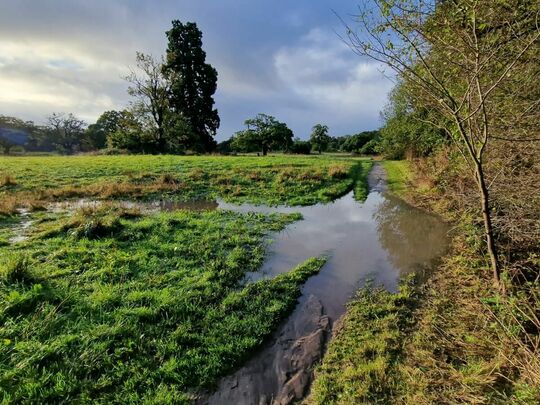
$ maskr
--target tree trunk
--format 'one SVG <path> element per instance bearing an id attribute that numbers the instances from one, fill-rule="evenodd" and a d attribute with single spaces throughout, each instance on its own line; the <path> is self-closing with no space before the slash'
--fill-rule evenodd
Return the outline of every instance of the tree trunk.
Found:
<path id="1" fill-rule="evenodd" d="M 262 155 L 265 156 L 267 155 L 267 147 L 268 146 L 264 145 L 262 147 Z"/>
<path id="2" fill-rule="evenodd" d="M 158 145 L 159 153 L 165 153 L 166 151 L 166 144 L 165 139 L 164 130 L 161 124 L 159 122 L 158 125 L 158 129 L 157 127 L 158 135 Z"/>
<path id="3" fill-rule="evenodd" d="M 475 162 L 476 175 L 476 179 L 481 197 L 482 214 L 483 218 L 486 239 L 488 252 L 490 259 L 491 267 L 494 281 L 498 287 L 502 287 L 500 281 L 500 269 L 498 261 L 491 218 L 489 203 L 489 192 L 485 182 L 482 166 L 480 162 Z"/>

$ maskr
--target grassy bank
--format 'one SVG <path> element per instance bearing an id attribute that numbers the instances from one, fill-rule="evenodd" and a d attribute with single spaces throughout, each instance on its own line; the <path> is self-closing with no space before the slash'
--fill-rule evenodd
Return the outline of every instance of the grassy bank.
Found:
<path id="1" fill-rule="evenodd" d="M 388 189 L 394 194 L 400 196 L 404 196 L 408 189 L 409 183 L 411 180 L 411 174 L 410 169 L 409 162 L 404 160 L 398 161 L 383 160 L 381 163 L 386 171 L 387 177 L 387 181 Z"/>
<path id="2" fill-rule="evenodd" d="M 416 290 L 407 283 L 402 285 L 399 293 L 393 294 L 382 289 L 367 287 L 360 290 L 357 295 L 348 305 L 346 315 L 334 332 L 332 340 L 322 364 L 317 370 L 311 394 L 307 402 L 321 404 L 361 404 L 392 403 L 398 388 L 395 384 L 405 331 L 410 328 L 412 308 L 416 303 Z"/>
<path id="3" fill-rule="evenodd" d="M 324 404 L 375 403 L 402 404 L 537 404 L 540 400 L 540 358 L 535 351 L 540 341 L 534 331 L 539 327 L 540 293 L 538 285 L 525 285 L 511 291 L 503 297 L 492 285 L 488 263 L 482 252 L 481 231 L 471 224 L 471 219 L 452 212 L 455 224 L 451 249 L 427 284 L 413 289 L 407 284 L 396 296 L 381 290 L 360 291 L 358 298 L 350 304 L 341 328 L 329 346 L 327 355 L 318 370 L 308 403 Z M 436 210 L 440 205 L 432 191 L 426 198 L 421 185 L 417 185 L 412 172 L 407 173 L 408 164 L 400 162 L 386 162 L 390 188 L 414 204 L 421 197 L 423 207 L 430 206 Z"/>
<path id="4" fill-rule="evenodd" d="M 168 403 L 187 400 L 195 391 L 213 386 L 217 378 L 237 366 L 270 334 L 280 321 L 294 306 L 304 280 L 319 270 L 325 260 L 313 259 L 279 277 L 242 287 L 244 273 L 258 269 L 265 254 L 262 238 L 268 231 L 282 229 L 284 225 L 298 219 L 296 215 L 241 215 L 221 211 L 203 213 L 177 212 L 141 217 L 136 213 L 115 208 L 86 210 L 68 218 L 44 221 L 37 226 L 29 242 L 0 248 L 0 391 L 5 402 L 99 401 L 120 403 L 133 402 Z"/>
<path id="5" fill-rule="evenodd" d="M 231 202 L 245 202 L 272 204 L 307 205 L 322 201 L 330 201 L 353 188 L 360 167 L 369 168 L 370 160 L 324 156 L 303 157 L 282 155 L 265 157 L 181 156 L 147 156 L 10 157 L 0 157 L 0 195 L 2 199 L 0 213 L 10 213 L 20 204 L 38 206 L 45 201 L 84 197 L 101 198 L 150 198 L 161 197 L 180 200 L 207 199 L 223 198 Z"/>

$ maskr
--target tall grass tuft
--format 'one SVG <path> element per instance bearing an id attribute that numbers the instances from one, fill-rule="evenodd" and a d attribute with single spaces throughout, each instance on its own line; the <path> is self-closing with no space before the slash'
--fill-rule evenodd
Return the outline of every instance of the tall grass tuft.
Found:
<path id="1" fill-rule="evenodd" d="M 338 178 L 336 179 L 346 178 L 349 174 L 349 169 L 346 165 L 340 164 L 334 164 L 328 167 L 328 175 L 332 178 Z"/>
<path id="2" fill-rule="evenodd" d="M 21 255 L 14 255 L 8 259 L 6 263 L 0 267 L 0 280 L 9 283 L 21 282 L 24 283 L 32 281 L 34 278 L 31 273 L 29 263 L 28 257 Z"/>

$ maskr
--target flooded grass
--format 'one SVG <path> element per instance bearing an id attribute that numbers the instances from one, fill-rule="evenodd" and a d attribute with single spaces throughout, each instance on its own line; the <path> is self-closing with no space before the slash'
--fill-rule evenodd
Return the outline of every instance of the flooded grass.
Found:
<path id="1" fill-rule="evenodd" d="M 243 158 L 145 156 L 123 157 L 56 157 L 3 159 L 16 182 L 0 188 L 2 216 L 0 220 L 0 389 L 6 402 L 58 402 L 69 398 L 74 401 L 181 403 L 192 401 L 200 392 L 212 390 L 219 378 L 238 368 L 274 333 L 281 321 L 294 311 L 303 283 L 318 272 L 327 259 L 316 259 L 322 252 L 304 257 L 274 277 L 246 283 L 246 274 L 259 271 L 267 253 L 269 232 L 277 232 L 302 217 L 292 207 L 281 213 L 272 213 L 277 203 L 296 205 L 327 202 L 354 189 L 361 190 L 371 162 L 362 159 L 274 157 L 265 159 Z M 267 203 L 269 212 L 261 213 L 215 210 L 226 201 Z"/>
<path id="2" fill-rule="evenodd" d="M 165 212 L 145 217 L 113 206 L 81 209 L 74 216 L 39 222 L 28 243 L 0 247 L 0 390 L 8 402 L 31 401 L 56 402 L 69 398 L 76 401 L 95 400 L 110 402 L 180 402 L 187 401 L 196 390 L 211 387 L 219 377 L 236 366 L 258 347 L 295 305 L 302 284 L 322 266 L 324 259 L 311 259 L 279 277 L 243 286 L 241 281 L 246 271 L 258 269 L 264 257 L 263 237 L 271 230 L 277 231 L 299 217 L 291 214 L 264 215 L 258 214 L 241 215 L 228 212 Z"/>

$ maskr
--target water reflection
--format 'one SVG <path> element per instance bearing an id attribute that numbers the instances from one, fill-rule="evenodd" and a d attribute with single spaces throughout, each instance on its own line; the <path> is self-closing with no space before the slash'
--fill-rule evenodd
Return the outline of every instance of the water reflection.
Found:
<path id="1" fill-rule="evenodd" d="M 303 381 L 295 390 L 294 399 L 302 398 L 302 390 L 309 385 L 311 371 L 318 358 L 310 344 L 314 337 L 324 339 L 324 333 L 321 329 L 325 314 L 334 321 L 345 311 L 345 305 L 366 279 L 371 279 L 376 284 L 383 285 L 390 290 L 395 290 L 400 277 L 413 271 L 429 269 L 433 261 L 443 253 L 446 246 L 447 226 L 437 218 L 417 209 L 386 193 L 385 175 L 381 166 L 376 164 L 369 177 L 370 192 L 366 201 L 362 203 L 355 201 L 351 193 L 329 204 L 320 204 L 308 207 L 264 207 L 245 204 L 238 206 L 219 201 L 219 208 L 242 212 L 300 212 L 304 219 L 289 226 L 283 231 L 273 235 L 274 242 L 268 248 L 268 256 L 260 272 L 249 274 L 252 280 L 274 276 L 287 271 L 310 257 L 326 254 L 330 258 L 319 274 L 310 278 L 303 287 L 303 293 L 295 310 L 274 334 L 270 342 L 241 368 L 221 381 L 217 390 L 210 396 L 201 400 L 203 404 L 215 404 L 232 403 L 240 405 L 258 403 L 274 403 L 272 399 L 289 398 L 290 393 L 289 381 Z M 323 308 L 322 312 L 313 310 L 315 301 L 315 308 Z M 307 353 L 307 357 L 298 354 Z"/>
<path id="2" fill-rule="evenodd" d="M 444 253 L 447 245 L 447 227 L 441 224 L 441 220 L 434 216 L 406 205 L 402 200 L 391 195 L 385 195 L 374 216 L 377 226 L 379 243 L 386 252 L 392 265 L 399 270 L 401 276 L 414 271 L 420 274 L 430 270 L 434 261 Z"/>
<path id="3" fill-rule="evenodd" d="M 308 280 L 304 287 L 304 295 L 312 294 L 320 299 L 330 317 L 335 319 L 343 312 L 345 303 L 367 278 L 377 284 L 381 284 L 390 290 L 395 290 L 400 277 L 413 271 L 428 268 L 432 261 L 441 255 L 446 245 L 446 225 L 437 218 L 408 205 L 401 200 L 380 191 L 372 191 L 364 203 L 355 202 L 352 192 L 330 204 L 319 204 L 307 207 L 276 207 L 255 206 L 247 204 L 236 205 L 219 202 L 220 209 L 228 209 L 238 212 L 300 212 L 304 219 L 291 225 L 281 232 L 272 236 L 273 242 L 268 249 L 268 256 L 261 271 L 247 275 L 252 280 L 274 276 L 287 271 L 310 257 L 326 254 L 330 258 L 320 273 Z"/>

